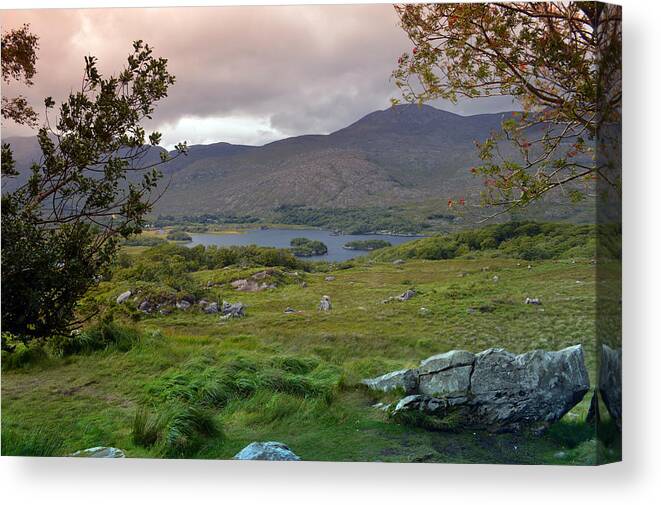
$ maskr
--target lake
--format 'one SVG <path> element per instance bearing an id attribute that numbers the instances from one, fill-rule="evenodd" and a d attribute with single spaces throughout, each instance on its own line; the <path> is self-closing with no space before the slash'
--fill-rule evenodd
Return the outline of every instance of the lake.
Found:
<path id="1" fill-rule="evenodd" d="M 311 229 L 282 229 L 270 228 L 268 229 L 255 229 L 240 233 L 217 234 L 213 233 L 189 233 L 193 240 L 187 245 L 191 247 L 201 244 L 206 246 L 211 245 L 223 246 L 244 245 L 254 245 L 281 248 L 290 248 L 290 242 L 293 238 L 302 237 L 323 242 L 328 247 L 327 255 L 302 258 L 317 261 L 326 261 L 339 262 L 367 254 L 369 252 L 343 249 L 344 244 L 350 241 L 358 240 L 383 239 L 394 245 L 417 239 L 421 237 L 369 235 L 333 235 L 330 231 Z"/>

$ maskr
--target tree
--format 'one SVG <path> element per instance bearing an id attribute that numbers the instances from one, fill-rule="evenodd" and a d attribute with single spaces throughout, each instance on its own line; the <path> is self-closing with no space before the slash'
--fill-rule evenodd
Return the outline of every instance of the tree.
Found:
<path id="1" fill-rule="evenodd" d="M 168 72 L 166 59 L 153 56 L 151 47 L 141 41 L 135 41 L 125 68 L 116 76 L 104 77 L 99 73 L 95 56 L 86 57 L 84 75 L 80 90 L 70 94 L 51 122 L 55 102 L 51 97 L 45 99 L 46 121 L 37 134 L 42 155 L 41 162 L 32 165 L 29 180 L 13 193 L 2 197 L 2 327 L 25 342 L 57 335 L 66 335 L 81 323 L 75 315 L 76 303 L 93 284 L 101 278 L 117 251 L 120 239 L 140 232 L 146 215 L 160 195 L 157 184 L 161 174 L 157 166 L 171 158 L 166 151 L 155 149 L 162 137 L 157 131 L 147 135 L 140 123 L 153 113 L 156 103 L 165 97 L 175 78 Z M 177 155 L 185 153 L 186 146 L 180 143 L 175 150 Z"/>
<path id="2" fill-rule="evenodd" d="M 401 25 L 414 45 L 413 52 L 401 56 L 393 78 L 402 91 L 404 100 L 419 103 L 440 98 L 455 101 L 460 97 L 475 98 L 501 95 L 515 97 L 523 111 L 502 122 L 502 132 L 496 132 L 477 147 L 483 164 L 470 170 L 484 178 L 483 204 L 503 206 L 502 213 L 524 206 L 557 188 L 562 188 L 573 202 L 583 198 L 595 182 L 621 194 L 621 175 L 618 158 L 595 154 L 595 146 L 606 145 L 598 139 L 620 121 L 621 99 L 621 7 L 594 2 L 537 2 L 529 3 L 408 4 L 395 6 Z M 514 148 L 514 156 L 501 149 L 507 140 Z"/>
<path id="3" fill-rule="evenodd" d="M 9 84 L 12 80 L 21 81 L 27 86 L 31 86 L 36 72 L 36 67 L 38 44 L 38 37 L 30 32 L 30 26 L 26 24 L 18 29 L 14 29 L 2 34 L 1 43 L 1 60 L 2 78 L 5 84 Z M 36 127 L 38 116 L 25 97 L 21 95 L 11 98 L 2 95 L 2 119 L 10 119 L 17 123 Z"/>

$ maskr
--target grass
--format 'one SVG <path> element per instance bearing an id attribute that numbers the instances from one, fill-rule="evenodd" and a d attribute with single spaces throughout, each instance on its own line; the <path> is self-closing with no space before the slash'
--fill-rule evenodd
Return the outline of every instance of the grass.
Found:
<path id="1" fill-rule="evenodd" d="M 32 429 L 26 433 L 22 433 L 10 427 L 5 428 L 3 425 L 2 436 L 2 456 L 24 456 L 43 457 L 60 456 L 64 440 L 61 436 L 53 432 L 42 429 Z"/>
<path id="2" fill-rule="evenodd" d="M 228 284 L 231 279 L 253 273 L 254 269 L 232 267 L 192 272 L 191 277 L 208 300 L 240 301 L 247 305 L 247 317 L 226 321 L 194 309 L 163 315 L 132 314 L 135 330 L 142 336 L 126 346 L 109 345 L 92 352 L 38 361 L 31 366 L 2 371 L 2 406 L 3 454 L 18 454 L 19 449 L 66 454 L 91 446 L 106 445 L 123 448 L 129 457 L 171 457 L 230 458 L 251 441 L 276 440 L 288 444 L 303 460 L 350 461 L 423 461 L 473 463 L 510 463 L 593 464 L 598 456 L 613 461 L 620 456 L 614 437 L 596 441 L 594 427 L 585 423 L 591 393 L 544 436 L 464 432 L 452 422 L 441 431 L 393 422 L 385 413 L 371 407 L 376 398 L 359 384 L 361 379 L 416 364 L 425 357 L 457 348 L 477 352 L 495 346 L 521 353 L 535 348 L 556 349 L 583 343 L 592 385 L 595 381 L 596 268 L 589 259 L 573 258 L 527 262 L 505 258 L 474 257 L 439 261 L 409 259 L 402 265 L 368 260 L 334 272 L 335 280 L 326 282 L 324 272 L 298 272 L 308 287 L 304 287 L 283 268 L 278 288 L 259 292 L 237 292 Z M 129 319 L 113 302 L 117 291 L 130 288 L 130 279 L 103 282 L 89 298 L 106 307 L 123 326 Z M 418 294 L 408 302 L 381 303 L 384 299 L 401 293 L 412 286 Z M 323 314 L 315 308 L 323 294 L 332 297 L 333 311 Z M 617 264 L 600 266 L 600 275 L 618 276 Z M 60 445 L 49 442 L 48 433 L 64 434 Z M 542 306 L 524 305 L 527 296 L 541 298 Z M 292 307 L 299 312 L 285 315 L 284 308 Z M 45 448 L 38 448 L 43 434 Z"/>

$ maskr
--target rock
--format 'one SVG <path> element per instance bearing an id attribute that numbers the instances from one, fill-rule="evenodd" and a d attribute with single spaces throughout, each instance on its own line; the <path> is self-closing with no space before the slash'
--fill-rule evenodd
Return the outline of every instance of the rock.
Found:
<path id="1" fill-rule="evenodd" d="M 410 299 L 416 295 L 416 291 L 411 289 L 408 289 L 403 293 L 398 296 L 394 297 L 390 297 L 382 302 L 383 303 L 389 303 L 393 301 L 406 301 Z"/>
<path id="2" fill-rule="evenodd" d="M 304 281 L 303 280 L 300 284 L 300 287 L 303 288 L 307 288 L 307 283 Z"/>
<path id="3" fill-rule="evenodd" d="M 622 423 L 622 353 L 621 348 L 616 350 L 612 349 L 607 344 L 602 344 L 601 349 L 599 374 L 598 385 L 600 395 L 611 417 L 617 426 L 621 431 Z"/>
<path id="4" fill-rule="evenodd" d="M 152 307 L 151 303 L 147 300 L 143 300 L 138 306 L 138 310 L 143 312 L 148 313 L 152 311 Z"/>
<path id="5" fill-rule="evenodd" d="M 497 282 L 499 281 L 499 277 L 498 275 L 494 275 L 492 279 L 494 281 L 492 282 Z"/>
<path id="6" fill-rule="evenodd" d="M 292 314 L 297 312 L 296 310 L 291 307 L 287 307 L 284 311 L 285 314 Z"/>
<path id="7" fill-rule="evenodd" d="M 398 402 L 391 415 L 396 416 L 406 411 L 418 411 L 424 414 L 443 418 L 450 414 L 458 414 L 463 426 L 498 431 L 516 431 L 523 428 L 539 433 L 563 416 L 581 400 L 589 388 L 589 381 L 585 365 L 582 346 L 578 345 L 555 352 L 538 350 L 516 355 L 501 349 L 489 349 L 478 354 L 457 350 L 433 356 L 422 361 L 417 369 L 398 371 L 362 382 L 370 387 L 384 391 L 402 387 L 408 395 Z"/>
<path id="8" fill-rule="evenodd" d="M 525 301 L 524 302 L 525 304 L 540 305 L 542 304 L 541 300 L 538 298 L 534 298 L 526 297 Z"/>
<path id="9" fill-rule="evenodd" d="M 78 457 L 101 458 L 125 458 L 125 453 L 120 449 L 113 447 L 95 447 L 77 451 L 69 456 L 74 457 Z"/>
<path id="10" fill-rule="evenodd" d="M 332 308 L 331 300 L 329 296 L 325 295 L 323 295 L 320 301 L 318 308 L 318 310 L 323 311 L 330 311 Z"/>
<path id="11" fill-rule="evenodd" d="M 198 306 L 199 304 L 200 308 L 204 309 L 211 303 L 204 299 L 202 299 L 198 301 Z"/>
<path id="12" fill-rule="evenodd" d="M 245 316 L 245 306 L 241 302 L 231 303 L 223 301 L 221 309 L 222 314 L 221 319 L 239 318 Z"/>
<path id="13" fill-rule="evenodd" d="M 191 303 L 188 301 L 184 299 L 180 300 L 181 301 L 176 302 L 176 308 L 182 310 L 186 310 L 190 308 L 191 307 Z"/>
<path id="14" fill-rule="evenodd" d="M 269 441 L 271 442 L 253 442 L 236 454 L 233 459 L 238 460 L 255 460 L 278 461 L 299 461 L 302 459 L 294 453 L 289 447 L 282 443 Z"/>
<path id="15" fill-rule="evenodd" d="M 128 300 L 132 294 L 132 291 L 129 290 L 122 293 L 117 297 L 116 302 L 117 304 L 121 304 Z"/>
<path id="16" fill-rule="evenodd" d="M 166 308 L 162 308 L 159 310 L 159 314 L 164 315 L 168 315 L 172 313 L 172 311 L 170 309 Z"/>
<path id="17" fill-rule="evenodd" d="M 432 311 L 430 309 L 423 307 L 422 306 L 419 310 L 419 314 L 424 316 L 429 315 L 430 315 Z"/>
<path id="18" fill-rule="evenodd" d="M 408 289 L 403 293 L 397 297 L 398 302 L 399 301 L 406 301 L 410 299 L 416 295 L 416 294 L 415 290 Z"/>
<path id="19" fill-rule="evenodd" d="M 416 390 L 418 382 L 417 379 L 417 371 L 409 369 L 404 369 L 385 374 L 378 377 L 361 381 L 361 383 L 365 385 L 370 389 L 385 392 L 401 389 L 408 394 Z"/>
<path id="20" fill-rule="evenodd" d="M 270 269 L 268 270 L 261 271 L 256 273 L 251 276 L 254 280 L 262 280 L 274 274 L 275 270 Z"/>
<path id="21" fill-rule="evenodd" d="M 219 312 L 218 303 L 214 302 L 212 302 L 205 306 L 203 310 L 205 314 L 214 314 Z"/>
<path id="22" fill-rule="evenodd" d="M 397 259 L 392 262 L 393 265 L 401 265 L 405 263 L 405 261 L 401 259 Z"/>
<path id="23" fill-rule="evenodd" d="M 337 278 L 336 277 L 332 275 L 330 275 L 325 277 L 325 281 L 329 281 L 327 282 L 333 281 Z"/>

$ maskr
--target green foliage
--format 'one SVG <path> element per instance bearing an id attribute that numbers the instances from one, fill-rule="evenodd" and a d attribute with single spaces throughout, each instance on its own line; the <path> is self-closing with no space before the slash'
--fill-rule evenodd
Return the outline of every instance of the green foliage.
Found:
<path id="1" fill-rule="evenodd" d="M 312 240 L 300 237 L 302 238 L 293 238 L 290 243 L 292 252 L 296 256 L 308 257 L 311 256 L 317 256 L 327 254 L 328 250 L 326 245 L 322 242 L 317 240 Z"/>
<path id="2" fill-rule="evenodd" d="M 185 231 L 179 230 L 171 230 L 167 235 L 167 240 L 176 241 L 192 241 L 192 237 L 187 233 Z"/>
<path id="3" fill-rule="evenodd" d="M 477 229 L 463 231 L 447 235 L 441 235 L 409 242 L 386 250 L 373 253 L 371 257 L 377 260 L 392 260 L 400 258 L 411 258 L 435 260 L 456 258 L 473 253 L 489 254 L 522 259 L 527 261 L 575 257 L 592 258 L 596 255 L 597 228 L 592 225 L 577 225 L 554 223 L 540 223 L 524 221 L 490 225 Z"/>
<path id="4" fill-rule="evenodd" d="M 49 357 L 42 342 L 25 343 L 8 332 L 2 332 L 2 369 L 5 370 L 21 368 L 41 362 Z"/>
<path id="5" fill-rule="evenodd" d="M 415 222 L 403 216 L 396 209 L 376 207 L 368 208 L 315 208 L 293 205 L 282 205 L 275 210 L 275 221 L 283 224 L 302 225 L 327 229 L 338 230 L 348 234 L 365 234 L 377 232 L 387 232 L 395 234 L 409 234 L 421 232 L 429 224 Z"/>
<path id="6" fill-rule="evenodd" d="M 199 232 L 207 231 L 204 226 L 200 227 L 199 225 L 216 224 L 241 224 L 256 223 L 260 221 L 260 218 L 248 215 L 240 215 L 224 213 L 204 213 L 206 214 L 176 216 L 159 214 L 154 222 L 154 226 L 158 227 L 175 226 L 180 226 L 184 231 Z"/>
<path id="7" fill-rule="evenodd" d="M 30 24 L 25 24 L 20 28 L 10 30 L 2 34 L 1 45 L 1 56 L 2 80 L 7 84 L 13 81 L 22 81 L 27 86 L 32 86 L 36 70 L 37 52 L 39 45 L 39 37 L 30 32 Z M 9 119 L 19 124 L 33 126 L 37 125 L 38 116 L 25 97 L 21 95 L 9 99 L 3 92 L 2 100 L 1 113 L 3 120 Z M 3 158 L 2 175 L 17 175 L 4 165 L 5 159 L 4 152 L 5 146 L 3 146 Z"/>
<path id="8" fill-rule="evenodd" d="M 117 76 L 103 77 L 98 70 L 96 57 L 86 56 L 83 84 L 59 107 L 59 113 L 37 132 L 42 161 L 33 165 L 27 182 L 12 193 L 4 194 L 2 200 L 2 327 L 26 341 L 48 338 L 53 335 L 68 335 L 76 322 L 75 308 L 82 296 L 103 276 L 115 255 L 122 239 L 139 232 L 145 224 L 144 219 L 155 199 L 154 194 L 160 174 L 156 167 L 169 159 L 164 155 L 150 163 L 144 159 L 160 141 L 160 134 L 155 132 L 147 136 L 140 123 L 152 114 L 156 103 L 165 97 L 175 78 L 167 71 L 167 60 L 153 56 L 152 49 L 141 41 L 136 41 L 123 71 Z M 54 102 L 50 97 L 45 100 L 47 114 L 54 108 Z M 186 152 L 183 146 L 177 146 L 177 153 Z"/>
<path id="9" fill-rule="evenodd" d="M 20 456 L 45 457 L 62 456 L 64 441 L 62 435 L 40 428 L 31 427 L 30 431 L 27 433 L 20 432 L 12 428 L 5 428 L 3 425 L 2 436 L 2 456 Z"/>
<path id="10" fill-rule="evenodd" d="M 225 247 L 197 245 L 191 248 L 173 244 L 163 244 L 146 251 L 134 259 L 128 268 L 121 268 L 116 272 L 117 280 L 139 280 L 147 282 L 157 282 L 176 289 L 180 287 L 184 288 L 192 282 L 191 278 L 187 274 L 201 270 L 211 270 L 220 269 L 231 266 L 238 266 L 243 268 L 254 267 L 281 267 L 292 270 L 296 269 L 305 270 L 310 268 L 308 264 L 297 259 L 290 250 L 255 246 L 254 245 Z"/>
<path id="11" fill-rule="evenodd" d="M 388 247 L 392 245 L 391 243 L 385 240 L 375 239 L 371 239 L 369 240 L 355 241 L 351 241 L 347 242 L 344 246 L 345 249 L 370 251 L 383 248 Z"/>

